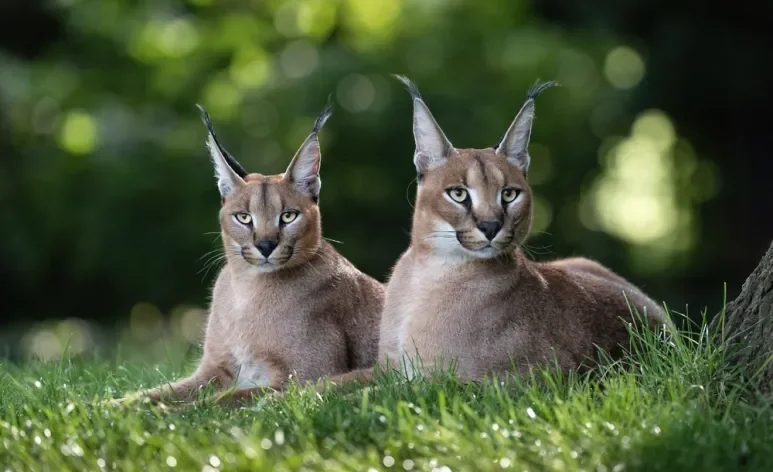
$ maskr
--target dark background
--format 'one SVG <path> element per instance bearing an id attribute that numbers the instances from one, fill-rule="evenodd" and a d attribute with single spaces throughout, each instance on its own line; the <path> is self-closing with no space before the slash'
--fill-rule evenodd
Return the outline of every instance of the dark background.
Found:
<path id="1" fill-rule="evenodd" d="M 30 352 L 45 357 L 81 335 L 80 349 L 115 327 L 129 326 L 137 339 L 149 342 L 180 332 L 179 323 L 191 309 L 201 316 L 217 266 L 207 271 L 208 253 L 217 249 L 219 199 L 204 145 L 205 133 L 194 104 L 208 107 L 224 144 L 251 172 L 281 173 L 331 93 L 337 110 L 322 133 L 322 208 L 325 236 L 345 242 L 337 248 L 364 271 L 382 280 L 407 243 L 414 192 L 410 99 L 389 73 L 404 73 L 416 81 L 448 137 L 458 147 L 493 146 L 521 105 L 527 89 L 537 78 L 558 80 L 563 86 L 540 95 L 533 136 L 531 180 L 537 199 L 535 230 L 527 248 L 537 260 L 580 255 L 597 258 L 676 310 L 697 319 L 705 306 L 711 316 L 722 308 L 724 283 L 730 300 L 773 238 L 773 159 L 770 155 L 770 42 L 764 22 L 770 18 L 753 5 L 712 6 L 707 2 L 632 0 L 623 2 L 342 0 L 252 1 L 182 0 L 150 1 L 63 0 L 0 2 L 0 343 L 7 353 Z"/>

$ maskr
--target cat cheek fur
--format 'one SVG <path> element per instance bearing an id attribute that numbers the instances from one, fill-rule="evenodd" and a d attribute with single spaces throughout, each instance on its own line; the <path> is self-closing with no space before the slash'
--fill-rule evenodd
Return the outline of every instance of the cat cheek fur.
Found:
<path id="1" fill-rule="evenodd" d="M 321 229 L 319 212 L 318 207 L 314 206 L 304 210 L 292 223 L 285 225 L 280 229 L 279 246 L 276 258 L 281 261 L 285 267 L 291 267 L 304 263 L 313 257 L 319 248 L 319 240 L 321 237 Z"/>

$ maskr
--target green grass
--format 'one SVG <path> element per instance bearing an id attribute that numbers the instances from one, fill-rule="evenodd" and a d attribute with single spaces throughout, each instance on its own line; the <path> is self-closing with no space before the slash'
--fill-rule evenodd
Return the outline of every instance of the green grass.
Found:
<path id="1" fill-rule="evenodd" d="M 665 343 L 648 336 L 636 345 L 638 362 L 612 366 L 593 376 L 565 378 L 550 370 L 539 371 L 529 380 L 504 384 L 492 380 L 478 385 L 461 385 L 450 374 L 431 381 L 399 381 L 385 377 L 368 387 L 345 391 L 335 388 L 319 396 L 309 391 L 294 391 L 285 399 L 267 401 L 251 409 L 236 410 L 201 406 L 170 412 L 144 406 L 120 408 L 98 406 L 98 400 L 180 376 L 187 370 L 185 365 L 154 367 L 69 357 L 57 363 L 0 364 L 0 470 L 303 470 L 485 470 L 594 470 L 598 471 L 665 470 L 773 470 L 773 408 L 751 400 L 756 397 L 723 364 L 723 355 L 704 332 L 691 336 L 680 335 Z"/>

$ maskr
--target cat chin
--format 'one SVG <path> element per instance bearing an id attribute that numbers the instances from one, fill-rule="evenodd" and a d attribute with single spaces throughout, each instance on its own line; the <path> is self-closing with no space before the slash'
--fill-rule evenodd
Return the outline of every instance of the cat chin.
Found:
<path id="1" fill-rule="evenodd" d="M 272 264 L 268 264 L 256 265 L 253 264 L 254 270 L 258 273 L 271 273 L 275 272 L 281 268 Z"/>
<path id="2" fill-rule="evenodd" d="M 248 272 L 258 274 L 270 273 L 275 272 L 283 267 L 282 263 L 279 265 L 269 262 L 265 259 L 258 260 L 251 258 L 246 257 L 242 257 L 241 260 L 242 264 L 238 264 L 242 267 L 242 270 L 246 270 Z"/>
<path id="3" fill-rule="evenodd" d="M 433 255 L 442 259 L 446 263 L 456 264 L 474 260 L 482 260 L 495 259 L 503 254 L 502 250 L 491 247 L 487 247 L 476 250 L 467 249 L 460 244 L 453 248 L 434 248 L 432 252 Z"/>
<path id="4" fill-rule="evenodd" d="M 461 246 L 461 249 L 465 257 L 472 259 L 492 259 L 497 257 L 502 254 L 502 250 L 490 246 L 475 250 L 468 249 Z"/>

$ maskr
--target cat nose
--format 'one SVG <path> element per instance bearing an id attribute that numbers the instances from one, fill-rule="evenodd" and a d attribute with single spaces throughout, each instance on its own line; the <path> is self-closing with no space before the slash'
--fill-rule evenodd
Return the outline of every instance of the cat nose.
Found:
<path id="1" fill-rule="evenodd" d="M 264 257 L 268 258 L 273 251 L 278 245 L 277 241 L 271 240 L 262 240 L 254 244 L 258 250 Z"/>
<path id="2" fill-rule="evenodd" d="M 498 221 L 482 221 L 477 224 L 478 229 L 484 234 L 489 241 L 493 240 L 502 227 L 502 224 Z"/>

